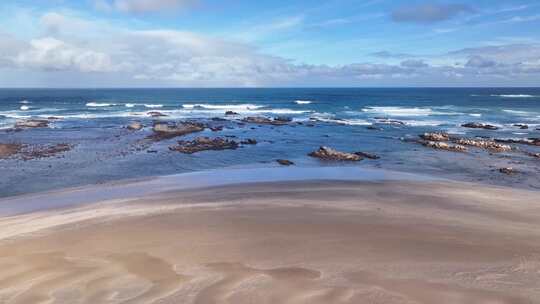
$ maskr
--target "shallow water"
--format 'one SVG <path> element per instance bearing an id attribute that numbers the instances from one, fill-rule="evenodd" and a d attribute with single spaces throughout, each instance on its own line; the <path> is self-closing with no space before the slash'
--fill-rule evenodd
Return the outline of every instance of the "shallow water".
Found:
<path id="1" fill-rule="evenodd" d="M 479 136 L 494 137 L 540 137 L 540 89 L 519 88 L 509 89 L 466 89 L 153 89 L 97 90 L 0 90 L 0 142 L 36 144 L 71 143 L 76 147 L 60 157 L 25 161 L 16 159 L 0 160 L 0 197 L 124 179 L 174 174 L 220 168 L 253 167 L 272 167 L 276 158 L 292 159 L 299 167 L 346 165 L 321 162 L 310 158 L 306 155 L 323 144 L 345 151 L 361 151 L 375 153 L 382 157 L 378 160 L 365 160 L 352 166 L 385 169 L 428 174 L 440 177 L 528 188 L 540 188 L 540 161 L 521 153 L 491 154 L 485 151 L 474 149 L 465 154 L 437 151 L 403 140 L 417 138 L 418 134 L 428 131 L 445 131 L 467 137 Z M 141 150 L 137 143 L 152 133 L 150 127 L 154 119 L 146 115 L 150 111 L 159 111 L 169 116 L 159 120 L 172 121 L 191 119 L 226 127 L 220 132 L 207 131 L 185 137 L 206 136 L 235 136 L 237 140 L 255 138 L 260 143 L 255 146 L 246 146 L 234 151 L 205 152 L 189 155 L 169 151 L 168 147 L 174 144 L 178 138 L 156 143 Z M 303 123 L 277 127 L 273 126 L 239 125 L 237 120 L 247 116 L 286 116 Z M 8 132 L 18 118 L 47 118 L 52 116 L 62 119 L 51 123 L 51 128 L 26 130 L 21 132 Z M 488 123 L 500 127 L 495 131 L 466 129 L 461 124 L 473 121 Z M 124 127 L 133 120 L 141 121 L 147 126 L 142 132 L 129 132 Z M 501 175 L 497 169 L 502 167 L 513 167 L 522 172 L 512 176 Z M 540 152 L 539 147 L 521 146 L 522 151 Z M 513 125 L 526 123 L 530 128 L 523 130 Z M 238 116 L 225 116 L 225 111 L 236 111 Z M 400 120 L 404 125 L 389 124 L 388 120 Z M 209 121 L 213 117 L 227 118 L 227 121 Z M 311 119 L 317 119 L 313 126 L 309 126 Z M 381 130 L 370 130 L 370 126 Z"/>

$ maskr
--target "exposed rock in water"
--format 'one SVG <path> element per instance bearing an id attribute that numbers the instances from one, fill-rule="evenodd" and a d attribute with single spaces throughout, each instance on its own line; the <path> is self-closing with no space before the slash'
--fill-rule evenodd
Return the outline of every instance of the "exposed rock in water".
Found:
<path id="1" fill-rule="evenodd" d="M 289 160 L 283 159 L 277 159 L 276 162 L 283 166 L 289 166 L 294 165 L 294 162 L 293 162 Z"/>
<path id="2" fill-rule="evenodd" d="M 191 154 L 196 153 L 201 151 L 212 150 L 216 150 L 237 149 L 240 145 L 234 141 L 221 138 L 213 138 L 213 139 L 206 137 L 198 137 L 191 141 L 179 141 L 177 146 L 168 147 L 171 151 L 175 151 L 187 154 Z"/>
<path id="3" fill-rule="evenodd" d="M 162 113 L 157 111 L 151 111 L 146 114 L 152 117 L 167 117 L 168 115 Z"/>
<path id="4" fill-rule="evenodd" d="M 438 142 L 443 141 L 448 141 L 450 138 L 449 134 L 440 132 L 442 133 L 425 133 L 419 136 L 423 139 L 429 141 L 434 141 Z"/>
<path id="5" fill-rule="evenodd" d="M 379 131 L 383 131 L 384 129 L 379 127 L 373 126 L 369 126 L 365 128 L 369 130 Z"/>
<path id="6" fill-rule="evenodd" d="M 258 143 L 257 140 L 253 139 L 247 139 L 243 141 L 242 140 L 241 144 L 246 145 L 256 145 Z"/>
<path id="7" fill-rule="evenodd" d="M 366 158 L 374 160 L 379 159 L 381 158 L 377 155 L 371 153 L 363 152 L 356 152 L 353 154 L 355 154 L 363 158 Z"/>
<path id="8" fill-rule="evenodd" d="M 232 111 L 226 111 L 225 114 L 227 116 L 240 115 L 236 112 Z"/>
<path id="9" fill-rule="evenodd" d="M 50 121 L 46 120 L 34 119 L 29 119 L 27 120 L 20 120 L 16 121 L 15 126 L 15 128 L 44 128 L 48 127 Z"/>
<path id="10" fill-rule="evenodd" d="M 28 149 L 22 151 L 21 155 L 24 160 L 28 160 L 35 159 L 52 157 L 70 151 L 74 146 L 66 143 L 61 143 L 59 144 L 50 145 L 44 146 L 33 146 Z"/>
<path id="11" fill-rule="evenodd" d="M 495 141 L 491 140 L 473 139 L 469 139 L 463 138 L 456 141 L 457 144 L 465 146 L 472 146 L 480 148 L 489 150 L 493 152 L 507 152 L 512 150 L 511 146 L 495 142 Z"/>
<path id="12" fill-rule="evenodd" d="M 214 132 L 218 132 L 223 130 L 224 127 L 222 126 L 213 126 L 215 127 L 210 127 L 210 130 Z"/>
<path id="13" fill-rule="evenodd" d="M 7 144 L 3 143 L 0 143 L 0 159 L 5 159 L 15 155 L 20 152 L 23 146 L 20 144 L 11 143 Z"/>
<path id="14" fill-rule="evenodd" d="M 521 129 L 524 130 L 529 128 L 529 126 L 525 124 L 515 124 L 512 126 L 517 127 Z"/>
<path id="15" fill-rule="evenodd" d="M 540 146 L 540 138 L 509 138 L 505 139 L 495 139 L 496 142 L 506 143 L 521 144 L 527 145 Z"/>
<path id="16" fill-rule="evenodd" d="M 528 155 L 532 157 L 539 158 L 540 160 L 540 153 L 528 153 Z"/>
<path id="17" fill-rule="evenodd" d="M 153 129 L 154 133 L 155 133 L 152 137 L 155 139 L 166 139 L 186 135 L 191 133 L 200 132 L 205 129 L 205 125 L 200 123 L 190 122 L 183 122 L 176 124 L 161 123 L 159 122 L 154 124 Z"/>
<path id="18" fill-rule="evenodd" d="M 403 121 L 391 119 L 386 118 L 382 117 L 375 117 L 378 123 L 384 124 L 397 125 L 402 126 L 406 125 Z"/>
<path id="19" fill-rule="evenodd" d="M 289 118 L 285 118 L 279 117 L 278 118 L 272 119 L 265 117 L 246 117 L 246 118 L 242 120 L 247 123 L 261 124 L 278 125 L 284 125 L 288 124 L 291 120 Z"/>
<path id="20" fill-rule="evenodd" d="M 287 123 L 292 122 L 292 118 L 283 116 L 279 116 L 273 119 L 275 120 L 273 121 L 278 122 Z"/>
<path id="21" fill-rule="evenodd" d="M 518 173 L 516 170 L 511 167 L 504 167 L 506 168 L 501 168 L 500 167 L 499 172 L 504 174 L 511 175 Z"/>
<path id="22" fill-rule="evenodd" d="M 481 123 L 475 122 L 472 122 L 464 124 L 463 123 L 462 127 L 469 128 L 482 129 L 491 130 L 495 130 L 499 129 L 498 127 L 488 124 Z"/>
<path id="23" fill-rule="evenodd" d="M 312 152 L 308 154 L 309 156 L 325 160 L 346 161 L 358 161 L 362 160 L 362 157 L 358 155 L 351 153 L 341 152 L 325 146 L 321 146 L 317 151 Z"/>
<path id="24" fill-rule="evenodd" d="M 130 123 L 127 127 L 128 130 L 137 131 L 141 130 L 143 127 L 142 123 L 141 123 L 137 121 Z"/>
<path id="25" fill-rule="evenodd" d="M 460 145 L 454 145 L 442 142 L 427 141 L 422 143 L 425 146 L 431 148 L 456 152 L 466 152 L 467 150 L 468 149 L 464 146 Z"/>

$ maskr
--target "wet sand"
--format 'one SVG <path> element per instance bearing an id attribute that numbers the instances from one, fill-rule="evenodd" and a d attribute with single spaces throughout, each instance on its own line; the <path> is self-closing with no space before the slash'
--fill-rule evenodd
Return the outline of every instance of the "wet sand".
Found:
<path id="1" fill-rule="evenodd" d="M 0 217 L 0 303 L 326 303 L 474 303 L 540 303 L 540 202 L 538 192 L 441 181 L 289 181 L 217 186 L 201 189 L 188 189 L 152 194 L 140 199 L 112 200 L 54 210 L 46 210 Z"/>

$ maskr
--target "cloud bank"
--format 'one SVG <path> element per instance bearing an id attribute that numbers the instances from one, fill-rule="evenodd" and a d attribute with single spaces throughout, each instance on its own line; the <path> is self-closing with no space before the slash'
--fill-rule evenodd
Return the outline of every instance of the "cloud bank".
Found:
<path id="1" fill-rule="evenodd" d="M 196 4 L 197 0 L 94 0 L 94 5 L 97 9 L 105 11 L 111 11 L 115 10 L 126 13 L 132 13 L 139 14 L 144 13 L 167 12 L 174 11 L 183 8 L 189 7 Z"/>
<path id="2" fill-rule="evenodd" d="M 464 4 L 446 4 L 426 3 L 422 4 L 409 6 L 405 6 L 398 8 L 391 13 L 392 20 L 399 22 L 403 22 L 427 24 L 438 22 L 450 19 L 460 14 L 474 12 L 474 10 L 471 6 Z"/>
<path id="3" fill-rule="evenodd" d="M 134 30 L 114 26 L 102 20 L 92 20 L 56 12 L 42 14 L 39 21 L 39 35 L 30 39 L 19 38 L 9 34 L 0 32 L 0 82 L 5 86 L 46 86 L 83 87 L 88 86 L 127 87 L 140 86 L 201 87 L 232 86 L 236 87 L 255 86 L 379 86 L 383 85 L 400 86 L 404 85 L 447 86 L 510 85 L 518 83 L 522 85 L 537 85 L 540 78 L 540 44 L 514 44 L 463 49 L 427 57 L 381 51 L 373 54 L 379 61 L 354 63 L 336 66 L 307 64 L 265 54 L 252 45 L 191 32 L 159 29 L 155 30 Z M 387 61 L 400 60 L 391 64 Z"/>

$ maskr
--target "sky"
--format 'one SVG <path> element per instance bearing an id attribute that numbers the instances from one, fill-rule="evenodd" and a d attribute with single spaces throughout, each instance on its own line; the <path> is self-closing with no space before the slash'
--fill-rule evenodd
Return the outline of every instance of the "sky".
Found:
<path id="1" fill-rule="evenodd" d="M 330 0 L 324 1 L 242 0 L 4 0 L 0 4 L 0 87 L 305 87 L 433 87 L 540 86 L 540 0 L 477 0 L 473 1 L 431 0 Z"/>

